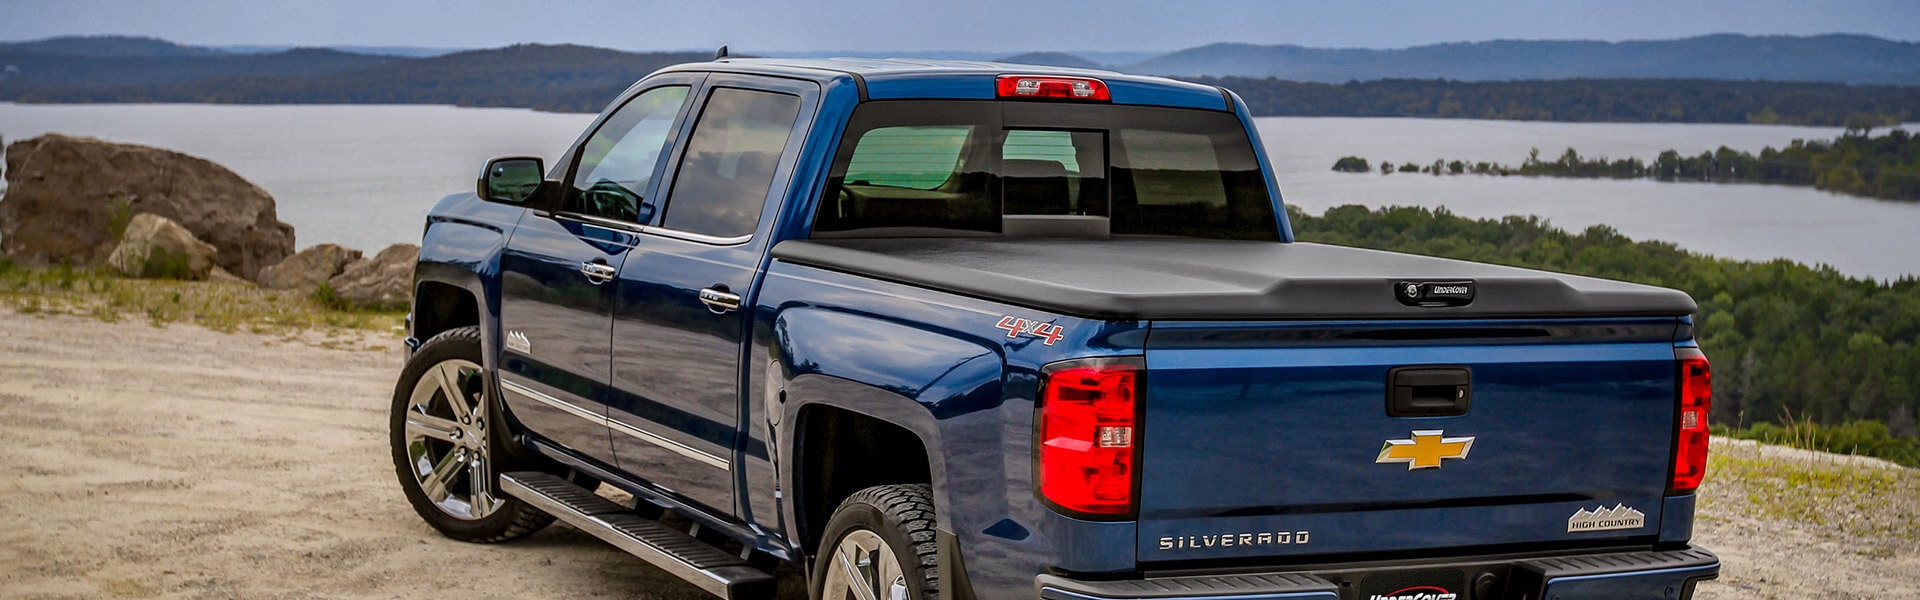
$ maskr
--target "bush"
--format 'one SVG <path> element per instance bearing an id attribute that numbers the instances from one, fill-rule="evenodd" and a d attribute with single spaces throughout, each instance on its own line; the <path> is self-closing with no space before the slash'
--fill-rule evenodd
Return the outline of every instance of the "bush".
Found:
<path id="1" fill-rule="evenodd" d="M 194 279 L 191 264 L 191 257 L 185 253 L 175 252 L 156 247 L 151 249 L 140 270 L 141 276 L 145 278 L 188 280 Z"/>
<path id="2" fill-rule="evenodd" d="M 320 282 L 314 291 L 313 296 L 321 305 L 334 310 L 351 310 L 355 307 L 348 299 L 338 293 L 329 282 Z"/>
<path id="3" fill-rule="evenodd" d="M 115 197 L 110 201 L 108 231 L 110 240 L 117 244 L 122 240 L 133 216 L 130 202 L 127 198 Z"/>
<path id="4" fill-rule="evenodd" d="M 1760 423 L 1744 430 L 1717 427 L 1717 432 L 1726 436 L 1819 451 L 1876 457 L 1910 467 L 1920 467 L 1920 439 L 1893 437 L 1885 423 L 1874 420 L 1857 420 L 1835 425 L 1822 425 L 1809 421 L 1790 421 L 1784 424 Z"/>
<path id="5" fill-rule="evenodd" d="M 1371 172 L 1372 168 L 1369 162 L 1364 158 L 1353 156 L 1346 156 L 1337 160 L 1333 167 L 1333 171 L 1355 173 L 1364 173 Z"/>

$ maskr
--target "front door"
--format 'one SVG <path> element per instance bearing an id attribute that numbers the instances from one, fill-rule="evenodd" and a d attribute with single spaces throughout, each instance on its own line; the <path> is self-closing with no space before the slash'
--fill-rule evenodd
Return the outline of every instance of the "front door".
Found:
<path id="1" fill-rule="evenodd" d="M 670 80 L 645 90 L 600 120 L 569 157 L 560 208 L 552 213 L 529 210 L 520 221 L 502 258 L 500 396 L 524 429 L 585 456 L 611 464 L 614 459 L 605 420 L 614 280 L 634 244 L 663 156 L 697 81 Z"/>
<path id="2" fill-rule="evenodd" d="M 616 455 L 623 470 L 644 476 L 658 488 L 717 515 L 736 517 L 734 475 L 739 419 L 742 409 L 740 357 L 748 321 L 749 303 L 765 252 L 769 217 L 784 195 L 800 142 L 794 131 L 805 129 L 818 94 L 812 83 L 717 74 L 710 77 L 705 101 L 677 163 L 659 226 L 647 228 L 621 270 L 614 306 L 613 391 L 609 412 Z"/>

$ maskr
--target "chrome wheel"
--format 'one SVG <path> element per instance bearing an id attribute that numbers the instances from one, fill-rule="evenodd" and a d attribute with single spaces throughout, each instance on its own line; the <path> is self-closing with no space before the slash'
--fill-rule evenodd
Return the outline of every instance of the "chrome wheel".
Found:
<path id="1" fill-rule="evenodd" d="M 870 530 L 858 529 L 847 534 L 836 548 L 822 588 L 823 600 L 910 600 L 904 573 L 894 552 L 880 536 Z"/>
<path id="2" fill-rule="evenodd" d="M 481 366 L 465 359 L 449 359 L 432 365 L 417 381 L 411 393 L 405 416 L 405 451 L 416 483 L 429 501 L 449 516 L 464 520 L 481 520 L 499 509 L 503 502 L 491 492 L 492 467 L 487 429 L 490 425 Z"/>

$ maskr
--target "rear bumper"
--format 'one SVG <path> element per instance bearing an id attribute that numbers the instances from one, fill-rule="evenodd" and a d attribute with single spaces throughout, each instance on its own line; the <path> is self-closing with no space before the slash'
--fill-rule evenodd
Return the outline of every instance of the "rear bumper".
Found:
<path id="1" fill-rule="evenodd" d="M 1683 600 L 1690 598 L 1697 582 L 1717 578 L 1720 564 L 1716 556 L 1704 549 L 1595 553 L 1489 561 L 1467 561 L 1350 568 L 1335 566 L 1322 569 L 1165 577 L 1103 581 L 1080 581 L 1049 574 L 1035 578 L 1040 600 L 1175 600 L 1198 599 L 1293 600 L 1372 600 L 1403 590 L 1409 595 L 1399 597 L 1441 600 Z"/>

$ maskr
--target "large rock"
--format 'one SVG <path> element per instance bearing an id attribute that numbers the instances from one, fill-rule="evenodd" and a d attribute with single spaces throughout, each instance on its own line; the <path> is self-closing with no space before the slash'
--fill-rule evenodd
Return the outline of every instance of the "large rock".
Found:
<path id="1" fill-rule="evenodd" d="M 308 248 L 260 271 L 257 280 L 262 287 L 273 289 L 312 289 L 340 274 L 351 264 L 364 258 L 360 251 L 332 244 L 320 244 Z"/>
<path id="2" fill-rule="evenodd" d="M 411 244 L 395 244 L 383 250 L 370 259 L 363 259 L 350 265 L 340 274 L 331 279 L 329 283 L 336 297 L 353 306 L 372 308 L 404 308 L 411 299 L 414 267 L 418 259 L 419 247 Z"/>
<path id="3" fill-rule="evenodd" d="M 195 238 L 186 228 L 163 217 L 147 213 L 132 216 L 127 226 L 123 239 L 107 258 L 108 265 L 121 274 L 132 277 L 206 280 L 215 269 L 216 248 Z"/>
<path id="4" fill-rule="evenodd" d="M 217 265 L 248 280 L 294 252 L 294 228 L 277 219 L 274 200 L 268 193 L 225 168 L 204 159 L 150 147 L 110 143 L 95 139 L 50 134 L 9 144 L 6 154 L 7 193 L 0 200 L 0 253 L 34 264 L 67 262 L 78 265 L 95 264 L 108 257 L 118 241 L 115 229 L 133 214 L 148 213 L 172 220 L 218 250 Z"/>

